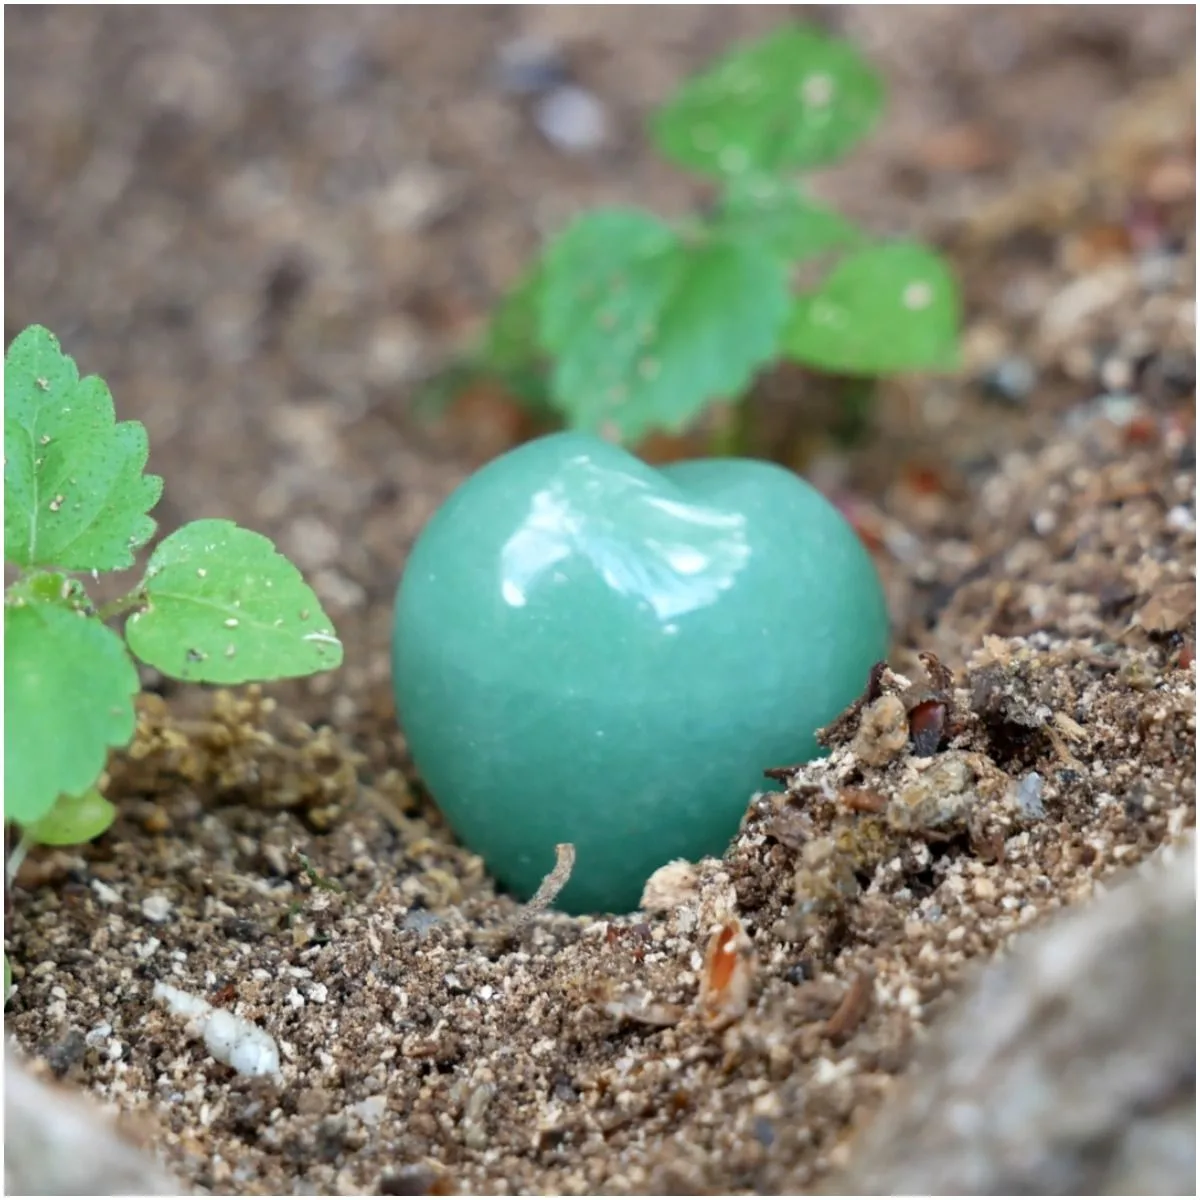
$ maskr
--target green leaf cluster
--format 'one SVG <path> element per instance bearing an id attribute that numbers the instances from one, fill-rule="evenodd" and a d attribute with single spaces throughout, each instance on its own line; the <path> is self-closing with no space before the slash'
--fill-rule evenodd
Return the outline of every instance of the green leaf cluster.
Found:
<path id="1" fill-rule="evenodd" d="M 718 194 L 708 213 L 673 225 L 639 210 L 595 210 L 577 218 L 551 242 L 494 312 L 471 369 L 499 378 L 526 404 L 573 427 L 634 443 L 654 429 L 681 430 L 715 401 L 739 399 L 761 369 L 780 358 L 851 377 L 950 368 L 956 364 L 961 305 L 949 268 L 935 252 L 910 242 L 880 242 L 811 198 L 797 173 L 836 161 L 873 130 L 885 98 L 880 78 L 849 43 L 807 27 L 788 24 L 760 42 L 737 49 L 682 88 L 650 121 L 650 135 L 666 158 L 713 181 Z M 795 282 L 801 266 L 818 280 L 801 287 Z"/>
<path id="2" fill-rule="evenodd" d="M 5 594 L 5 820 L 21 825 L 25 842 L 65 844 L 98 836 L 112 820 L 112 807 L 96 789 L 110 749 L 128 744 L 134 732 L 138 673 L 132 655 L 173 678 L 226 685 L 304 675 L 339 666 L 343 649 L 315 595 L 269 540 L 226 521 L 196 521 L 164 539 L 152 554 L 140 581 L 120 601 L 97 609 L 74 572 L 100 573 L 128 569 L 157 528 L 149 513 L 161 495 L 162 480 L 144 472 L 148 455 L 147 431 L 138 422 L 117 422 L 109 389 L 98 377 L 82 378 L 47 329 L 33 325 L 12 341 L 5 358 L 5 560 L 20 572 Z M 126 616 L 123 636 L 106 622 Z"/>

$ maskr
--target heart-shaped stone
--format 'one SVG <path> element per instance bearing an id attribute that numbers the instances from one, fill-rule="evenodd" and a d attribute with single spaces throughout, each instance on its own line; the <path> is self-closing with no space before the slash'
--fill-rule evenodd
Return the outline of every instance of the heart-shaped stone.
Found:
<path id="1" fill-rule="evenodd" d="M 887 647 L 888 625 L 882 588 L 869 557 L 844 518 L 811 487 L 779 466 L 745 460 L 702 460 L 655 470 L 618 448 L 589 436 L 563 432 L 525 444 L 484 467 L 460 487 L 433 517 L 413 548 L 397 597 L 393 652 L 394 683 L 399 714 L 414 761 L 450 825 L 505 886 L 527 898 L 554 864 L 556 843 L 575 843 L 577 865 L 558 906 L 575 913 L 635 909 L 647 877 L 668 860 L 722 853 L 769 766 L 802 761 L 819 753 L 813 733 L 856 697 Z"/>

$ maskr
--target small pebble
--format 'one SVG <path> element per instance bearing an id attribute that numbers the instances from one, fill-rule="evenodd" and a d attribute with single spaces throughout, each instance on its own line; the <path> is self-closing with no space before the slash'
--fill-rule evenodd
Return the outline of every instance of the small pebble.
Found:
<path id="1" fill-rule="evenodd" d="M 1181 279 L 1183 263 L 1180 255 L 1166 251 L 1159 250 L 1142 255 L 1137 261 L 1137 274 L 1140 287 L 1146 292 L 1165 292 L 1177 287 Z"/>
<path id="2" fill-rule="evenodd" d="M 1195 530 L 1196 523 L 1194 510 L 1185 505 L 1175 505 L 1166 515 L 1166 525 L 1173 530 L 1181 532 L 1191 532 Z"/>
<path id="3" fill-rule="evenodd" d="M 239 1074 L 247 1076 L 280 1076 L 280 1064 L 278 1048 L 270 1035 L 250 1022 L 222 1009 L 213 1009 L 203 1027 L 203 1038 L 206 1047 L 214 1059 L 231 1067 Z"/>
<path id="4" fill-rule="evenodd" d="M 280 1077 L 280 1060 L 278 1047 L 271 1035 L 249 1021 L 223 1009 L 215 1008 L 202 998 L 160 981 L 154 985 L 153 996 L 175 1015 L 194 1021 L 209 1053 L 216 1061 L 226 1064 L 242 1075 Z"/>
<path id="5" fill-rule="evenodd" d="M 449 213 L 461 199 L 461 193 L 449 174 L 426 163 L 415 162 L 406 165 L 381 189 L 372 202 L 372 214 L 378 228 L 384 232 L 403 232 L 418 233 L 427 229 Z"/>
<path id="6" fill-rule="evenodd" d="M 398 314 L 380 321 L 373 332 L 367 345 L 364 376 L 371 385 L 387 388 L 399 385 L 418 377 L 424 368 L 426 340 L 416 323 Z"/>
<path id="7" fill-rule="evenodd" d="M 1116 393 L 1127 393 L 1134 383 L 1134 371 L 1132 363 L 1121 357 L 1114 356 L 1105 360 L 1100 369 L 1100 381 L 1109 392 Z"/>
<path id="8" fill-rule="evenodd" d="M 166 833 L 170 828 L 170 818 L 165 809 L 160 805 L 154 804 L 142 815 L 142 825 L 146 832 L 153 834 L 159 834 Z"/>
<path id="9" fill-rule="evenodd" d="M 1034 819 L 1041 819 L 1046 815 L 1042 800 L 1043 780 L 1037 772 L 1032 772 L 1021 780 L 1017 788 L 1016 797 L 1018 806 L 1026 817 Z"/>
<path id="10" fill-rule="evenodd" d="M 142 900 L 141 909 L 144 916 L 149 920 L 156 923 L 162 923 L 170 918 L 172 906 L 170 901 L 165 895 L 154 893 Z"/>
<path id="11" fill-rule="evenodd" d="M 1142 405 L 1137 397 L 1126 394 L 1102 394 L 1083 406 L 1077 413 L 1068 416 L 1068 423 L 1077 426 L 1091 419 L 1096 410 L 1107 420 L 1119 427 L 1125 427 L 1137 414 Z"/>
<path id="12" fill-rule="evenodd" d="M 92 1048 L 98 1048 L 105 1045 L 112 1032 L 112 1026 L 106 1020 L 90 1030 L 85 1036 L 85 1044 Z"/>
<path id="13" fill-rule="evenodd" d="M 1028 359 L 1018 356 L 1006 356 L 995 363 L 983 373 L 980 382 L 985 395 L 989 398 L 1014 407 L 1024 405 L 1036 386 L 1037 374 L 1033 365 Z"/>
<path id="14" fill-rule="evenodd" d="M 440 918 L 436 914 L 423 909 L 413 909 L 406 913 L 401 922 L 402 928 L 406 931 L 414 932 L 423 937 L 427 935 L 430 930 L 440 922 Z"/>
<path id="15" fill-rule="evenodd" d="M 609 120 L 605 107 L 593 94 L 578 86 L 569 84 L 557 87 L 542 97 L 534 107 L 534 119 L 540 132 L 556 148 L 568 154 L 583 155 L 597 150 L 607 140 Z"/>
<path id="16" fill-rule="evenodd" d="M 385 1114 L 387 1107 L 387 1095 L 378 1094 L 367 1098 L 352 1105 L 351 1109 L 365 1125 L 372 1126 L 379 1124 Z"/>
<path id="17" fill-rule="evenodd" d="M 502 90 L 514 96 L 529 96 L 541 94 L 566 84 L 569 78 L 566 66 L 556 48 L 548 43 L 536 38 L 520 38 L 505 43 L 499 50 L 494 70 L 496 81 Z"/>

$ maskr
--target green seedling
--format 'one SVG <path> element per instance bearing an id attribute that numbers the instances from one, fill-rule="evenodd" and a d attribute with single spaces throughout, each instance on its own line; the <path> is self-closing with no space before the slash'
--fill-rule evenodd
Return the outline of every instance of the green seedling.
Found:
<path id="1" fill-rule="evenodd" d="M 345 893 L 345 888 L 341 883 L 322 874 L 305 854 L 297 852 L 297 856 L 301 867 L 313 888 L 339 894 Z"/>
<path id="2" fill-rule="evenodd" d="M 202 520 L 186 525 L 157 544 L 136 586 L 110 604 L 94 605 L 80 577 L 134 568 L 137 553 L 153 537 L 157 524 L 148 514 L 161 496 L 162 480 L 144 472 L 148 455 L 147 431 L 136 421 L 117 422 L 108 386 L 98 377 L 82 378 L 49 330 L 33 325 L 12 341 L 5 358 L 5 561 L 18 574 L 5 592 L 5 822 L 21 829 L 7 872 L 10 882 L 30 845 L 68 845 L 90 840 L 109 828 L 116 811 L 97 789 L 110 749 L 127 746 L 134 735 L 139 677 L 133 656 L 176 680 L 225 685 L 302 676 L 334 668 L 342 661 L 342 646 L 313 592 L 268 539 L 225 520 Z"/>
<path id="3" fill-rule="evenodd" d="M 961 304 L 953 277 L 940 255 L 911 241 L 880 242 L 808 196 L 799 173 L 836 161 L 872 130 L 883 108 L 881 79 L 849 44 L 810 28 L 789 24 L 761 42 L 737 50 L 683 87 L 650 121 L 650 135 L 666 159 L 711 179 L 717 191 L 707 212 L 673 224 L 641 210 L 598 210 L 582 215 L 550 242 L 494 312 L 480 345 L 442 398 L 469 377 L 495 377 L 539 418 L 632 444 L 655 430 L 678 432 L 692 425 L 712 403 L 744 399 L 757 373 L 775 362 L 791 361 L 856 382 L 899 371 L 951 369 L 957 361 Z"/>

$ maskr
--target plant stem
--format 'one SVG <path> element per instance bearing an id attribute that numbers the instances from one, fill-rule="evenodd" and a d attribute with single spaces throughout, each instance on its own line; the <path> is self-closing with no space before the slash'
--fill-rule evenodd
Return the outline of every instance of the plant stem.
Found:
<path id="1" fill-rule="evenodd" d="M 99 607 L 97 614 L 102 621 L 106 621 L 123 614 L 137 607 L 145 601 L 145 594 L 140 586 L 129 593 L 106 604 Z"/>
<path id="2" fill-rule="evenodd" d="M 19 841 L 9 858 L 6 866 L 5 881 L 6 891 L 11 888 L 17 874 L 29 850 L 37 843 L 27 832 L 23 832 Z"/>
<path id="3" fill-rule="evenodd" d="M 843 377 L 839 380 L 841 399 L 841 410 L 834 430 L 836 438 L 845 446 L 851 447 L 861 444 L 869 430 L 875 405 L 876 379 L 869 377 Z"/>
<path id="4" fill-rule="evenodd" d="M 711 457 L 746 457 L 749 453 L 750 437 L 752 424 L 749 400 L 744 398 L 716 415 L 708 441 L 708 452 Z"/>

